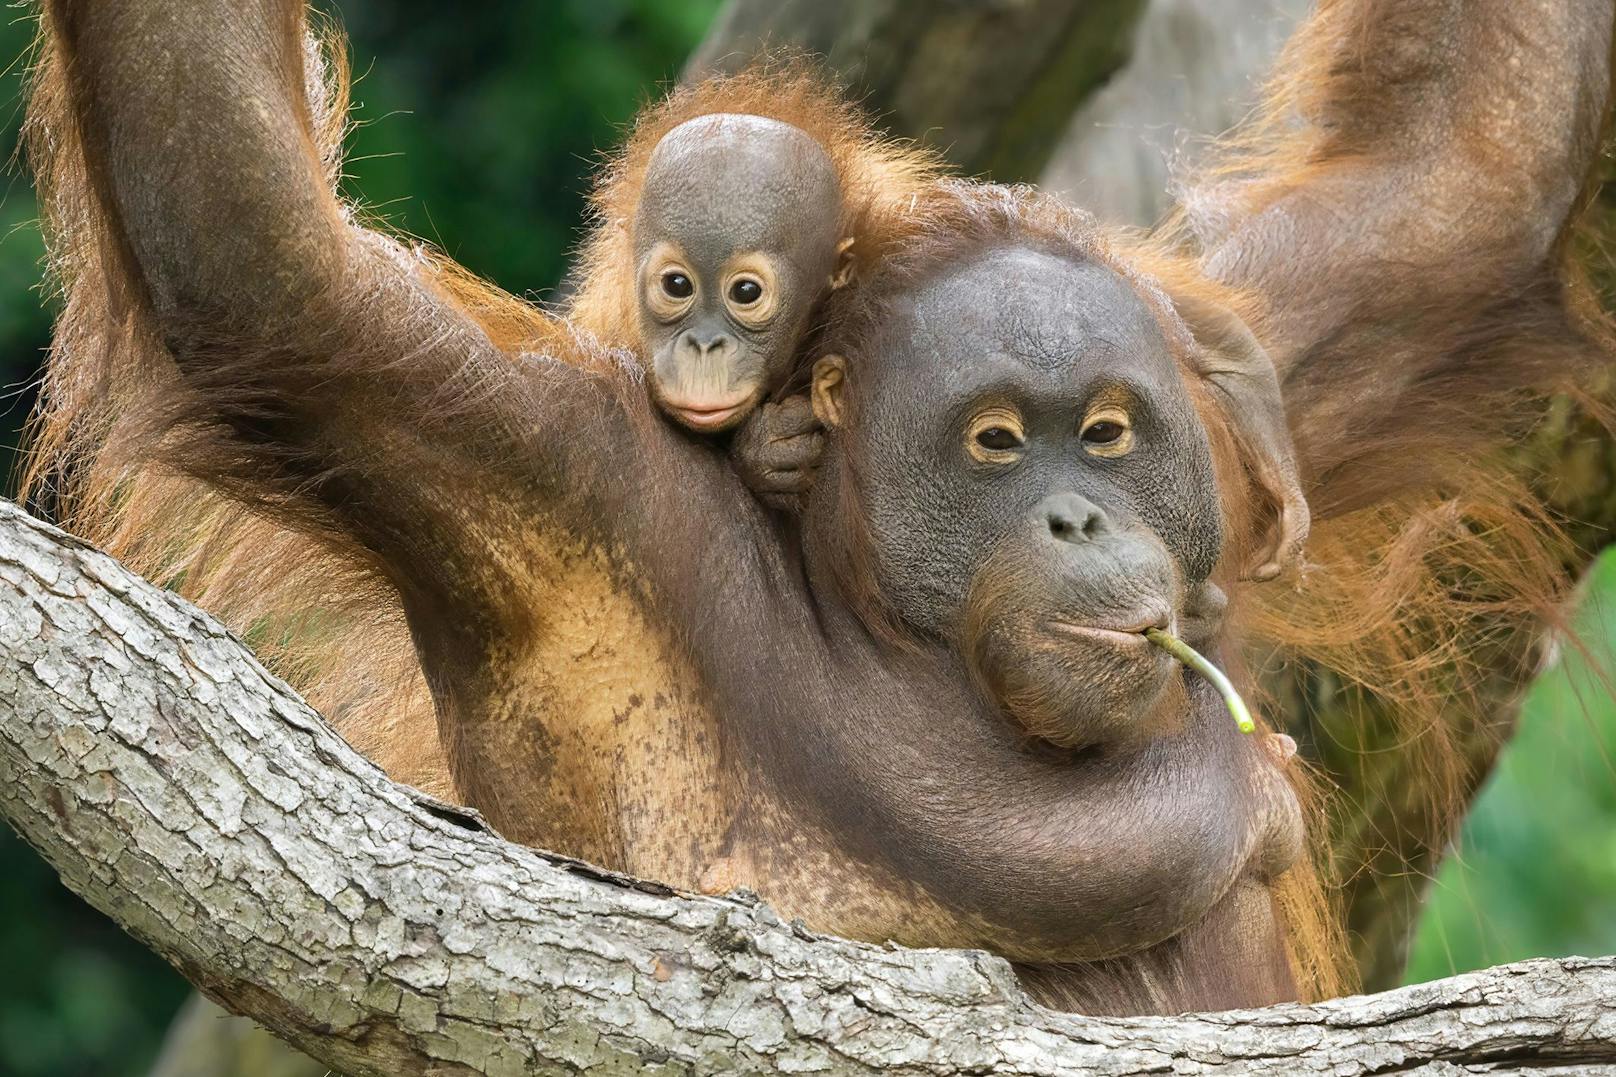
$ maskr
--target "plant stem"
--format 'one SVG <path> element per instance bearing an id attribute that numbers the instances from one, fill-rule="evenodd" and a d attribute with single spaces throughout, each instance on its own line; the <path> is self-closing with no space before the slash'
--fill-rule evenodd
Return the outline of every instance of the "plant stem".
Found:
<path id="1" fill-rule="evenodd" d="M 1241 733 L 1249 734 L 1255 731 L 1255 723 L 1249 709 L 1226 675 L 1209 660 L 1176 636 L 1156 628 L 1149 628 L 1143 633 L 1149 641 L 1166 651 L 1181 662 L 1199 673 L 1215 686 Z"/>

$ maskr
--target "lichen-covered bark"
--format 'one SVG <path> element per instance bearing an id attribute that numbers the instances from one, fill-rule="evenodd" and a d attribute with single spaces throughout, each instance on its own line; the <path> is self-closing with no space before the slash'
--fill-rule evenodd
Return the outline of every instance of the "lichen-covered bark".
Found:
<path id="1" fill-rule="evenodd" d="M 1047 1012 L 1027 1003 L 1004 962 L 982 953 L 885 948 L 814 936 L 743 895 L 719 899 L 686 896 L 502 841 L 476 818 L 388 781 L 213 619 L 84 545 L 0 501 L 0 813 L 58 869 L 67 885 L 152 947 L 228 1009 L 246 1014 L 326 1063 L 352 1075 L 577 1073 L 818 1074 L 1379 1073 L 1436 1059 L 1485 1066 L 1549 1063 L 1580 1072 L 1616 1059 L 1616 959 L 1539 961 L 1372 997 L 1176 1019 L 1093 1019 Z"/>

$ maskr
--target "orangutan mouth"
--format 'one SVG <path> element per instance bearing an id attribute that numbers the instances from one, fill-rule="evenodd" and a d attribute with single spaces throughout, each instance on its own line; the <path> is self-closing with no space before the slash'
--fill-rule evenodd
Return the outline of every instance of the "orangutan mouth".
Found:
<path id="1" fill-rule="evenodd" d="M 1143 633 L 1152 628 L 1171 631 L 1172 614 L 1165 610 L 1153 610 L 1133 620 L 1111 625 L 1078 624 L 1064 621 L 1050 621 L 1050 627 L 1059 634 L 1095 642 L 1114 647 L 1135 649 L 1152 647 L 1151 643 Z"/>
<path id="2" fill-rule="evenodd" d="M 689 427 L 700 430 L 713 430 L 726 425 L 750 401 L 744 401 L 735 405 L 704 410 L 692 407 L 670 407 L 671 411 L 680 422 Z"/>

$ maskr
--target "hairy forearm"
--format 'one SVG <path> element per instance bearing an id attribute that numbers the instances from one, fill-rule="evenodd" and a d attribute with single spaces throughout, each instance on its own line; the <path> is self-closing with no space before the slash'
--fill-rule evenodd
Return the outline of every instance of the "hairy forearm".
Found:
<path id="1" fill-rule="evenodd" d="M 440 283 L 444 272 L 414 249 L 354 225 L 326 180 L 333 132 L 320 57 L 305 30 L 302 3 L 195 0 L 54 0 L 47 11 L 47 62 L 61 72 L 61 93 L 36 95 L 29 122 L 51 145 L 46 191 L 56 231 L 81 248 L 104 234 L 93 270 L 76 283 L 96 293 L 82 311 L 117 306 L 108 296 L 128 296 L 138 320 L 176 364 L 191 392 L 170 411 L 186 427 L 226 433 L 233 445 L 179 438 L 165 447 L 167 462 L 299 518 L 310 510 L 413 577 L 457 551 L 456 514 L 441 495 L 475 472 L 498 505 L 525 477 L 494 465 L 541 455 L 512 452 L 514 442 L 527 444 L 557 379 L 540 383 L 501 353 Z M 84 210 L 60 215 L 57 193 L 86 190 Z"/>
<path id="2" fill-rule="evenodd" d="M 1184 190 L 1182 200 L 1209 275 L 1253 297 L 1262 308 L 1252 324 L 1279 372 L 1313 517 L 1320 522 L 1432 481 L 1439 461 L 1466 458 L 1519 433 L 1508 426 L 1523 397 L 1560 389 L 1589 368 L 1554 356 L 1585 349 L 1561 267 L 1564 244 L 1597 153 L 1610 91 L 1613 0 L 1336 0 L 1322 5 L 1291 45 L 1259 115 Z M 1422 417 L 1417 430 L 1398 420 L 1415 411 Z"/>
<path id="3" fill-rule="evenodd" d="M 337 288 L 347 256 L 346 231 L 313 145 L 305 78 L 302 3 L 283 0 L 53 0 L 48 15 L 66 59 L 70 95 L 97 191 L 113 220 L 163 333 L 183 338 L 205 325 L 209 336 L 275 336 L 300 325 Z"/>
<path id="4" fill-rule="evenodd" d="M 1596 155 L 1610 87 L 1612 0 L 1565 0 L 1535 5 L 1506 0 L 1336 0 L 1323 5 L 1294 40 L 1259 118 L 1223 162 L 1231 168 L 1208 173 L 1187 192 L 1185 202 L 1208 244 L 1207 263 L 1216 277 L 1264 293 L 1272 310 L 1264 338 L 1282 372 L 1305 359 L 1310 348 L 1344 330 L 1363 329 L 1375 307 L 1436 306 L 1450 298 L 1473 310 L 1477 299 L 1519 288 L 1546 267 L 1549 254 L 1577 208 L 1582 183 Z"/>

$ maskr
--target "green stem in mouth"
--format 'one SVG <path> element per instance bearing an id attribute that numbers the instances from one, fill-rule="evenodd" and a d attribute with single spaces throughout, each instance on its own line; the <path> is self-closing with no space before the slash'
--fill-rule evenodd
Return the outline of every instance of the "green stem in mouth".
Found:
<path id="1" fill-rule="evenodd" d="M 1255 732 L 1255 723 L 1247 706 L 1226 675 L 1210 661 L 1179 638 L 1165 631 L 1152 627 L 1145 630 L 1144 635 L 1150 642 L 1166 651 L 1179 661 L 1201 674 L 1216 688 L 1240 731 L 1249 734 Z"/>

